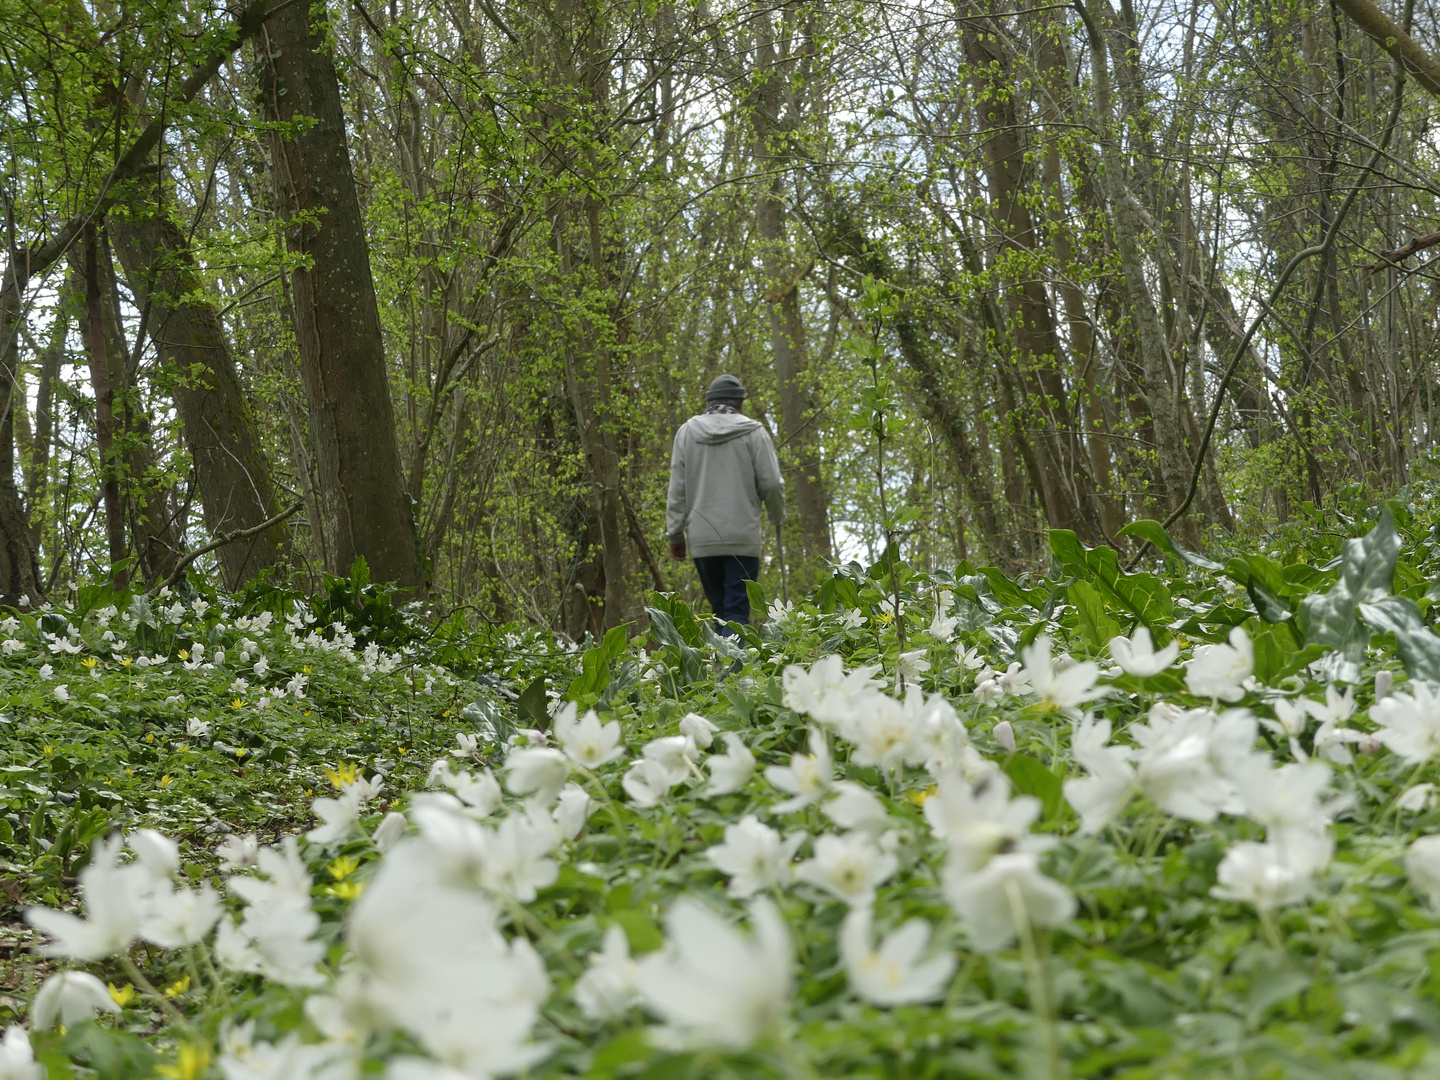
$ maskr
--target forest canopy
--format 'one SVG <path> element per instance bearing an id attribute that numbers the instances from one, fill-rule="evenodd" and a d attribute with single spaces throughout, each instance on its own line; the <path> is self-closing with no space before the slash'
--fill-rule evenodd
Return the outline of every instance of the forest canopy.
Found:
<path id="1" fill-rule="evenodd" d="M 4 97 L 3 429 L 0 433 L 0 594 L 37 601 L 99 576 L 154 586 L 189 568 L 234 589 L 264 571 L 311 586 L 364 558 L 374 578 L 499 623 L 516 618 L 583 637 L 638 616 L 645 590 L 696 592 L 687 570 L 665 559 L 662 523 L 670 439 L 719 372 L 736 373 L 779 451 L 790 510 L 782 539 L 797 585 L 818 581 L 826 559 L 875 558 L 891 537 L 923 568 L 969 558 L 1013 570 L 1046 562 L 1049 528 L 1136 553 L 1122 526 L 1154 517 L 1187 542 L 1273 528 L 1429 476 L 1436 390 L 1437 149 L 1430 117 L 1439 82 L 1432 9 L 1344 2 L 983 4 L 354 1 L 4 3 L 0 92 Z M 769 538 L 762 581 L 781 572 Z"/>

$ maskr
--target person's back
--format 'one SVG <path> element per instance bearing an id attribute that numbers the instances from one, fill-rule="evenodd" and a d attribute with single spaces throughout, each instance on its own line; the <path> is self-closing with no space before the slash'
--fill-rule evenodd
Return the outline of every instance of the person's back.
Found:
<path id="1" fill-rule="evenodd" d="M 763 426 L 741 412 L 745 391 L 737 378 L 728 375 L 715 379 L 707 393 L 707 412 L 689 419 L 676 434 L 673 447 L 667 514 L 667 537 L 673 558 L 692 557 L 714 612 L 721 621 L 749 621 L 749 607 L 743 581 L 757 577 L 762 539 L 761 507 L 765 507 L 778 527 L 785 517 L 782 481 L 774 448 Z"/>

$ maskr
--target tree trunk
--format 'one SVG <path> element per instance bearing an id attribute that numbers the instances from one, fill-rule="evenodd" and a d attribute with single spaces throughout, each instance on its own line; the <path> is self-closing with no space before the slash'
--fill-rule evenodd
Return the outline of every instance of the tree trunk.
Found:
<path id="1" fill-rule="evenodd" d="M 804 322 L 798 285 L 805 275 L 795 265 L 787 235 L 778 169 L 783 165 L 781 114 L 787 111 L 785 94 L 793 94 L 788 66 L 783 70 L 769 12 L 762 12 L 757 19 L 756 69 L 751 76 L 759 84 L 751 104 L 758 171 L 777 173 L 760 184 L 755 211 L 765 283 L 764 292 L 783 423 L 777 450 L 790 478 L 799 520 L 800 543 L 794 573 L 803 580 L 831 555 L 828 499 L 820 461 L 817 416 L 809 381 Z M 798 99 L 788 102 L 788 125 L 798 124 Z"/>
<path id="2" fill-rule="evenodd" d="M 405 488 L 366 234 L 351 164 L 337 73 L 324 45 L 326 20 L 322 10 L 312 29 L 310 4 L 288 4 L 267 20 L 258 43 L 263 97 L 270 120 L 286 125 L 301 117 L 314 121 L 288 139 L 277 128 L 270 145 L 278 208 L 287 222 L 289 248 L 306 260 L 292 272 L 295 332 L 310 415 L 320 505 L 326 539 L 326 570 L 343 576 L 357 558 L 364 557 L 374 581 L 394 583 L 403 592 L 423 596 L 410 497 Z"/>
<path id="3" fill-rule="evenodd" d="M 258 525 L 276 513 L 269 465 L 262 452 L 251 412 L 244 396 L 226 334 L 214 307 L 202 298 L 205 289 L 184 235 L 161 211 L 146 211 L 126 219 L 112 218 L 107 227 L 138 305 L 149 308 L 149 322 L 194 466 L 207 529 L 213 536 Z M 283 523 L 250 538 L 223 546 L 216 551 L 226 589 L 235 591 L 261 571 L 282 561 L 289 544 L 289 526 Z"/>
<path id="4" fill-rule="evenodd" d="M 98 229 L 92 221 L 85 226 L 77 261 L 84 286 L 85 317 L 82 323 L 82 337 L 87 354 L 95 403 L 95 431 L 100 473 L 108 556 L 111 564 L 113 587 L 118 590 L 128 587 L 128 571 L 121 565 L 128 555 L 124 507 L 121 500 L 120 477 L 123 467 L 115 446 L 115 388 L 112 384 L 113 364 L 108 354 L 112 343 L 106 331 L 105 299 L 100 266 Z"/>
<path id="5" fill-rule="evenodd" d="M 1068 393 L 1059 369 L 1060 349 L 1046 287 L 1026 265 L 1043 244 L 1021 187 L 1025 159 L 1008 64 L 993 36 L 968 28 L 963 35 L 967 58 L 975 70 L 974 81 L 985 131 L 985 166 L 991 202 L 991 216 L 1009 281 L 1006 291 L 1009 329 L 1022 370 L 1011 374 L 1017 403 L 1025 410 L 1027 424 L 1039 422 L 1034 441 L 1036 483 L 1046 517 L 1052 527 L 1071 529 L 1091 544 L 1104 538 L 1089 469 L 1078 441 Z"/>
<path id="6" fill-rule="evenodd" d="M 54 415 L 55 387 L 65 355 L 64 344 L 70 325 L 69 304 L 62 304 L 55 317 L 50 340 L 41 355 L 37 378 L 36 406 L 29 457 L 25 463 L 25 502 L 30 518 L 31 542 L 38 551 L 44 543 L 45 524 L 50 510 L 47 504 L 50 466 L 54 441 Z"/>
<path id="7" fill-rule="evenodd" d="M 0 290 L 0 607 L 15 607 L 22 603 L 37 604 L 41 601 L 40 573 L 29 523 L 15 483 L 14 429 L 11 396 L 15 392 L 14 375 L 18 355 L 17 342 L 20 320 L 24 317 L 20 302 L 23 287 L 15 278 L 14 262 L 5 270 L 5 279 Z"/>
<path id="8" fill-rule="evenodd" d="M 72 269 L 82 280 L 87 314 L 81 322 L 82 340 L 90 359 L 92 385 L 95 389 L 97 445 L 100 456 L 108 548 L 113 562 L 129 548 L 124 539 L 128 523 L 140 578 L 148 581 L 164 578 L 173 571 L 180 548 L 163 489 L 154 484 L 156 456 L 152 443 L 150 423 L 132 381 L 129 350 L 122 327 L 118 290 L 106 232 L 97 229 L 93 252 L 88 231 L 82 236 L 82 249 L 72 252 Z M 111 482 L 120 517 L 118 524 L 112 519 Z"/>

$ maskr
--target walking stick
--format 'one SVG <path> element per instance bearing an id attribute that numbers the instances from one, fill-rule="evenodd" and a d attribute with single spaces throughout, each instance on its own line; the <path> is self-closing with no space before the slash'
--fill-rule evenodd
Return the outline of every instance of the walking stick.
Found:
<path id="1" fill-rule="evenodd" d="M 789 605 L 788 588 L 788 574 L 783 547 L 781 526 L 776 524 L 777 551 L 782 580 L 782 599 L 785 604 Z"/>

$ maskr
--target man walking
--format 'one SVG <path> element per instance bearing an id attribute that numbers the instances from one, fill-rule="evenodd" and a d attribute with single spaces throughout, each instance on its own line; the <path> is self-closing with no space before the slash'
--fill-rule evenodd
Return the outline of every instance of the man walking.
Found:
<path id="1" fill-rule="evenodd" d="M 705 413 L 691 418 L 675 434 L 668 495 L 666 531 L 671 557 L 678 561 L 687 557 L 687 543 L 708 601 L 726 636 L 732 632 L 722 625 L 731 621 L 747 624 L 751 616 L 745 581 L 757 579 L 761 546 L 761 503 L 777 527 L 786 519 L 783 485 L 773 444 L 761 423 L 742 414 L 746 391 L 739 379 L 727 373 L 716 378 L 707 389 Z"/>

